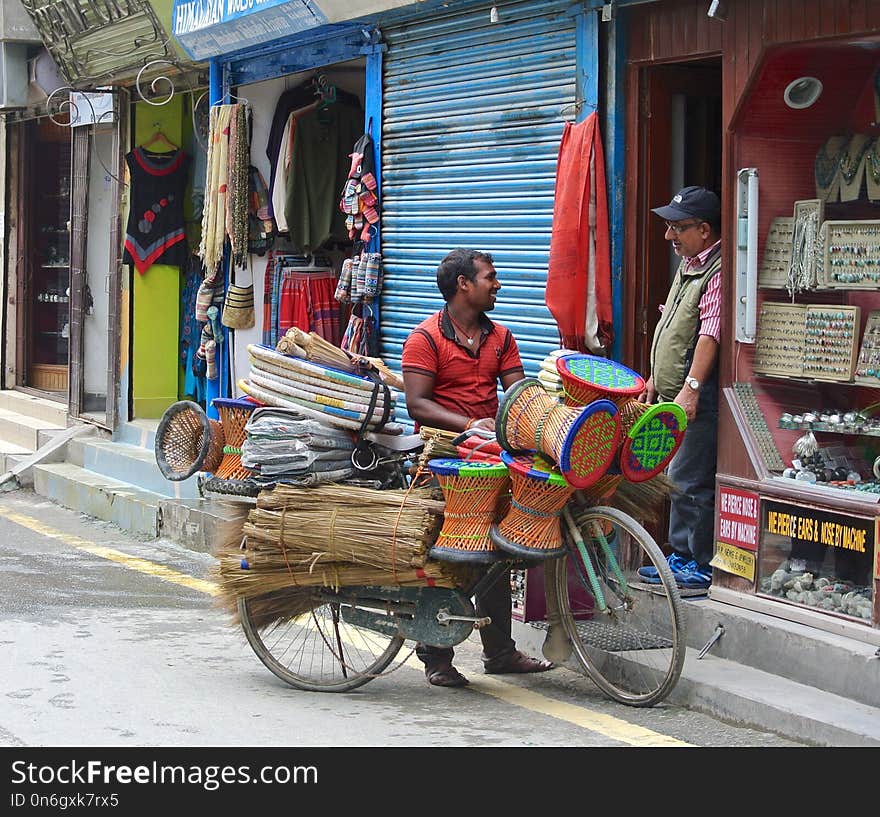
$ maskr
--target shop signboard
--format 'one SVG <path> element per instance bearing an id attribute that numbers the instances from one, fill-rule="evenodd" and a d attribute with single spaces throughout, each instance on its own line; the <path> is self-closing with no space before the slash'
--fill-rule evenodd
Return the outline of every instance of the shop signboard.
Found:
<path id="1" fill-rule="evenodd" d="M 329 18 L 310 0 L 175 0 L 172 12 L 172 33 L 193 60 L 207 59 L 226 52 L 236 51 L 326 24 Z"/>
<path id="2" fill-rule="evenodd" d="M 753 552 L 757 550 L 758 538 L 759 497 L 756 493 L 720 486 L 718 499 L 719 519 L 718 540 L 725 543 Z"/>
<path id="3" fill-rule="evenodd" d="M 416 0 L 361 0 L 357 3 L 344 2 L 344 0 L 174 0 L 172 11 L 172 34 L 193 60 L 204 60 L 245 49 L 330 24 L 363 17 L 397 7 L 413 4 Z"/>
<path id="4" fill-rule="evenodd" d="M 760 498 L 756 493 L 720 486 L 718 494 L 719 518 L 715 552 L 710 564 L 719 569 L 746 579 L 753 582 L 755 577 L 758 538 Z"/>

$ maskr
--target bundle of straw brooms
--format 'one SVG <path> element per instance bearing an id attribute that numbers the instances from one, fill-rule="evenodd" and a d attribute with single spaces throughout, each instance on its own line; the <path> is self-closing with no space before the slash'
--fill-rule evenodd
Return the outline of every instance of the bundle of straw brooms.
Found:
<path id="1" fill-rule="evenodd" d="M 383 381 L 394 388 L 403 389 L 403 381 L 400 375 L 389 368 L 380 358 L 370 357 L 354 357 L 314 332 L 305 332 L 297 327 L 292 327 L 279 341 L 275 348 L 277 352 L 289 356 L 302 358 L 318 364 L 353 373 L 359 373 L 361 369 L 357 361 L 363 360 L 374 366 L 379 372 Z"/>
<path id="2" fill-rule="evenodd" d="M 438 489 L 378 490 L 347 485 L 326 484 L 308 488 L 282 486 L 261 493 L 242 530 L 243 542 L 230 542 L 219 551 L 219 583 L 223 602 L 233 611 L 239 599 L 273 594 L 265 599 L 268 617 L 291 616 L 309 609 L 315 587 L 337 588 L 354 585 L 411 586 L 455 586 L 467 578 L 452 566 L 428 559 L 427 552 L 442 525 L 443 501 Z"/>

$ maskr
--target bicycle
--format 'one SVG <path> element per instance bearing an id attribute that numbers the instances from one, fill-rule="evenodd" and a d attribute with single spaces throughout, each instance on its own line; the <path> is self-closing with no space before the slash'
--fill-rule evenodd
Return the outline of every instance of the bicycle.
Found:
<path id="1" fill-rule="evenodd" d="M 626 513 L 614 507 L 595 505 L 587 494 L 579 490 L 562 511 L 566 546 L 565 554 L 544 562 L 547 633 L 543 649 L 545 656 L 559 664 L 572 658 L 607 697 L 627 705 L 647 708 L 663 700 L 678 682 L 685 656 L 683 611 L 678 589 L 662 551 L 642 525 Z M 246 639 L 265 666 L 279 678 L 297 689 L 322 692 L 348 692 L 385 673 L 408 640 L 444 647 L 456 646 L 488 620 L 477 618 L 471 598 L 511 569 L 535 566 L 537 562 L 512 557 L 491 565 L 478 580 L 463 588 L 376 586 L 313 588 L 305 608 L 264 623 L 259 612 L 260 605 L 285 605 L 284 590 L 238 601 L 238 613 Z M 659 583 L 647 584 L 636 571 L 649 563 L 656 567 Z"/>

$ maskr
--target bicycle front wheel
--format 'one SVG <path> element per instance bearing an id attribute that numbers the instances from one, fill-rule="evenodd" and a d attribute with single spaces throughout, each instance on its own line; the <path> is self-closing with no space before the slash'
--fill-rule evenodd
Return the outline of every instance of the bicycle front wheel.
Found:
<path id="1" fill-rule="evenodd" d="M 576 659 L 599 688 L 612 699 L 627 705 L 642 707 L 652 706 L 666 697 L 678 681 L 686 655 L 682 605 L 675 581 L 661 550 L 643 527 L 626 513 L 612 507 L 590 507 L 573 515 L 590 564 L 585 564 L 583 552 L 569 541 L 569 553 L 545 565 L 548 603 L 556 602 L 563 629 L 571 643 Z M 650 564 L 657 568 L 659 583 L 649 585 L 638 574 L 638 568 Z"/>
<path id="2" fill-rule="evenodd" d="M 399 652 L 404 642 L 402 637 L 384 635 L 374 630 L 348 623 L 341 605 L 337 603 L 323 603 L 316 593 L 301 589 L 276 591 L 259 597 L 239 600 L 238 610 L 242 628 L 249 643 L 264 665 L 278 677 L 297 689 L 321 692 L 346 692 L 365 684 L 384 671 Z"/>

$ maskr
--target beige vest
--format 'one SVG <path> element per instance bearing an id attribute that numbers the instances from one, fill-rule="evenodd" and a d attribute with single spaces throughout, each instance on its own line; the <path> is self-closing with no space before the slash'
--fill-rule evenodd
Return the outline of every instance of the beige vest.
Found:
<path id="1" fill-rule="evenodd" d="M 686 260 L 682 260 L 676 273 L 659 322 L 656 327 L 651 349 L 650 364 L 655 387 L 664 399 L 673 400 L 683 387 L 689 369 L 690 355 L 696 344 L 700 324 L 699 303 L 712 277 L 720 271 L 721 263 L 720 246 L 708 256 L 705 266 L 684 271 Z"/>

